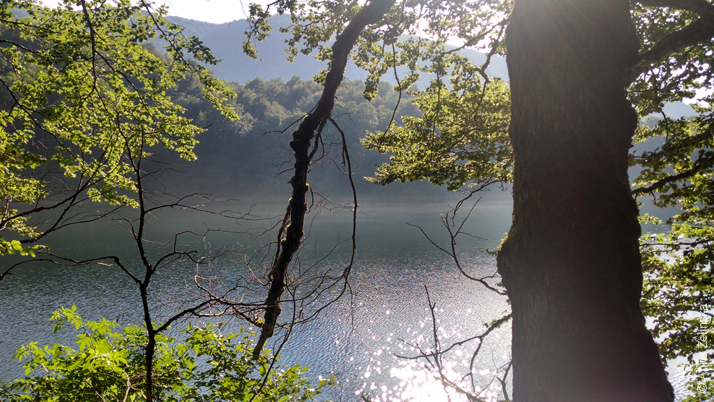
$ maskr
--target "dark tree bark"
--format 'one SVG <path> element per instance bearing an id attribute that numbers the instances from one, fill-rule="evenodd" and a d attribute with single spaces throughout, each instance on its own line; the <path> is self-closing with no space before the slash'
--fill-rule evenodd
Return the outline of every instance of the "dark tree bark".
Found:
<path id="1" fill-rule="evenodd" d="M 514 213 L 512 226 L 498 256 L 499 271 L 511 299 L 513 316 L 513 397 L 516 402 L 545 401 L 672 401 L 674 396 L 639 306 L 642 278 L 638 239 L 640 231 L 637 206 L 630 193 L 627 171 L 628 151 L 637 122 L 637 116 L 625 97 L 627 70 L 637 62 L 639 43 L 629 17 L 628 0 L 516 0 L 507 35 L 508 63 L 511 84 L 512 118 L 509 133 L 514 151 Z"/>
<path id="2" fill-rule="evenodd" d="M 294 152 L 294 174 L 290 181 L 292 188 L 292 196 L 289 202 L 288 215 L 289 221 L 285 235 L 280 241 L 280 247 L 270 273 L 270 286 L 265 305 L 264 324 L 262 324 L 261 333 L 253 352 L 253 359 L 257 360 L 267 339 L 273 336 L 278 317 L 281 313 L 280 300 L 286 285 L 286 278 L 289 264 L 301 245 L 307 205 L 306 195 L 308 190 L 307 176 L 311 160 L 309 150 L 313 139 L 330 117 L 334 106 L 335 94 L 341 83 L 350 52 L 365 27 L 380 21 L 393 5 L 396 0 L 372 0 L 363 7 L 336 38 L 332 48 L 331 64 L 325 80 L 325 85 L 320 99 L 314 109 L 307 114 L 293 135 L 290 145 Z"/>

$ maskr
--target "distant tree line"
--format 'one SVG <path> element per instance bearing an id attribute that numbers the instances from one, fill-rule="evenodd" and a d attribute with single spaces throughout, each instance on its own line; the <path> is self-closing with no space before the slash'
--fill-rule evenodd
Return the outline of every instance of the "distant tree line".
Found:
<path id="1" fill-rule="evenodd" d="M 183 161 L 177 158 L 171 158 L 171 165 L 183 173 L 179 176 L 167 175 L 166 180 L 177 180 L 213 194 L 242 198 L 272 195 L 265 191 L 265 186 L 280 180 L 288 181 L 287 175 L 276 178 L 277 174 L 289 168 L 289 149 L 287 145 L 295 125 L 314 105 L 318 100 L 322 87 L 313 81 L 294 77 L 286 82 L 278 78 L 267 81 L 257 78 L 244 84 L 226 83 L 237 95 L 230 102 L 241 118 L 233 121 L 220 114 L 201 95 L 200 85 L 193 80 L 182 81 L 171 93 L 172 98 L 186 109 L 183 115 L 193 120 L 197 126 L 207 129 L 197 137 L 196 161 Z M 387 157 L 364 149 L 360 142 L 361 138 L 386 126 L 392 118 L 401 125 L 403 116 L 413 116 L 422 114 L 410 100 L 410 96 L 404 93 L 395 114 L 399 94 L 387 82 L 380 83 L 377 97 L 368 102 L 363 96 L 364 84 L 361 80 L 343 83 L 337 94 L 336 105 L 333 115 L 345 133 L 352 161 L 355 166 L 355 182 L 362 195 L 387 196 L 394 191 L 372 185 L 362 178 L 374 175 L 375 168 L 386 161 Z M 312 167 L 322 172 L 310 180 L 317 190 L 345 189 L 348 183 L 340 169 L 343 163 L 339 156 L 341 139 L 334 129 L 328 128 L 324 138 L 325 156 Z M 444 192 L 427 186 L 419 186 L 419 190 L 434 195 Z"/>

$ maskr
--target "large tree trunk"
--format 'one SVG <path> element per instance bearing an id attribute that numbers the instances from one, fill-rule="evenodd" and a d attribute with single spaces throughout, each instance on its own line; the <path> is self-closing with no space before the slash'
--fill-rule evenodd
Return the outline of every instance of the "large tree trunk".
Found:
<path id="1" fill-rule="evenodd" d="M 628 0 L 516 0 L 507 35 L 508 62 L 512 99 L 511 139 L 515 155 L 513 224 L 498 256 L 498 265 L 513 306 L 513 397 L 516 402 L 649 401 L 672 401 L 674 396 L 639 307 L 642 279 L 638 239 L 640 231 L 637 206 L 630 194 L 626 159 L 638 118 L 624 95 L 625 72 L 635 61 L 639 44 L 629 16 Z"/>

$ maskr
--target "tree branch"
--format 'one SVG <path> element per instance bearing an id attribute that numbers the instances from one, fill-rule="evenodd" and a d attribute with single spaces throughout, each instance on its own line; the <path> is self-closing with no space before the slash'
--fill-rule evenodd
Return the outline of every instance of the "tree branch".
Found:
<path id="1" fill-rule="evenodd" d="M 710 39 L 714 36 L 714 16 L 706 15 L 685 27 L 666 36 L 649 50 L 641 54 L 637 63 L 631 67 L 628 76 L 628 84 L 633 82 L 639 75 L 647 71 L 652 64 L 662 61 L 671 55 L 688 47 L 694 46 Z"/>
<path id="2" fill-rule="evenodd" d="M 653 7 L 665 7 L 682 10 L 690 11 L 698 14 L 703 17 L 705 16 L 714 17 L 714 5 L 705 0 L 637 0 L 638 3 L 644 6 Z"/>
<path id="3" fill-rule="evenodd" d="M 692 166 L 692 168 L 678 174 L 668 176 L 655 182 L 648 186 L 637 188 L 632 191 L 632 195 L 637 196 L 643 194 L 651 193 L 662 188 L 667 184 L 686 179 L 695 175 L 701 171 L 711 167 L 714 163 L 713 159 L 707 158 L 699 158 Z"/>
<path id="4" fill-rule="evenodd" d="M 325 86 L 320 99 L 312 112 L 307 115 L 293 135 L 293 140 L 289 143 L 295 155 L 294 175 L 290 181 L 292 188 L 292 196 L 290 200 L 290 223 L 282 240 L 280 252 L 271 271 L 271 283 L 265 305 L 264 324 L 261 329 L 261 333 L 253 352 L 253 358 L 258 359 L 266 340 L 272 336 L 280 311 L 280 299 L 285 288 L 287 268 L 302 242 L 305 215 L 307 211 L 306 194 L 308 190 L 307 175 L 310 163 L 309 147 L 316 131 L 323 127 L 333 110 L 336 91 L 341 84 L 348 57 L 355 43 L 366 26 L 380 21 L 393 5 L 396 0 L 372 0 L 356 14 L 342 33 L 338 35 L 332 47 L 332 56 L 330 68 L 325 81 Z"/>

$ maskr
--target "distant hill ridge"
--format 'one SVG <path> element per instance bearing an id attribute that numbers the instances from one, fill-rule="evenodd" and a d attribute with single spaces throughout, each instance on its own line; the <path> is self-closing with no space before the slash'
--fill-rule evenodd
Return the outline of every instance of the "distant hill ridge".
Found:
<path id="1" fill-rule="evenodd" d="M 212 69 L 219 78 L 243 84 L 255 78 L 259 77 L 264 80 L 280 78 L 286 81 L 295 76 L 305 79 L 310 79 L 328 65 L 309 56 L 298 55 L 292 63 L 286 61 L 285 40 L 290 35 L 281 33 L 276 29 L 281 26 L 287 26 L 291 23 L 287 15 L 277 15 L 270 18 L 270 22 L 274 29 L 269 38 L 265 41 L 255 44 L 261 61 L 248 58 L 242 51 L 241 46 L 245 38 L 244 32 L 248 26 L 247 20 L 243 19 L 221 24 L 208 23 L 174 16 L 169 16 L 169 20 L 186 28 L 186 34 L 198 36 L 213 52 L 216 57 L 223 61 Z M 501 57 L 492 59 L 492 66 L 488 71 L 495 76 L 507 78 L 507 70 L 505 60 Z M 352 64 L 347 67 L 345 77 L 349 80 L 362 80 L 366 79 L 366 73 Z M 472 60 L 479 62 L 484 60 L 485 56 L 477 51 L 466 49 L 461 53 Z M 391 80 L 391 76 L 384 79 Z"/>
<path id="2" fill-rule="evenodd" d="M 289 35 L 280 33 L 277 28 L 281 26 L 287 26 L 291 23 L 287 15 L 278 15 L 271 17 L 270 22 L 274 29 L 268 40 L 255 44 L 262 61 L 251 59 L 243 53 L 241 47 L 245 37 L 244 33 L 249 24 L 243 19 L 221 24 L 215 24 L 173 16 L 167 19 L 186 28 L 186 34 L 198 36 L 213 52 L 216 57 L 223 61 L 212 68 L 217 77 L 242 84 L 257 78 L 267 80 L 279 78 L 286 82 L 295 75 L 308 81 L 327 65 L 310 56 L 298 55 L 292 63 L 286 61 L 285 40 Z M 672 118 L 696 115 L 691 107 L 681 102 L 666 105 L 665 112 Z M 491 66 L 487 71 L 494 76 L 508 80 L 508 73 L 505 58 L 496 56 L 492 59 Z M 365 80 L 366 72 L 349 63 L 345 75 L 347 80 Z M 471 49 L 466 49 L 460 52 L 474 62 L 481 62 L 486 58 L 483 54 Z M 428 83 L 428 77 L 422 77 L 421 85 Z M 393 81 L 392 76 L 385 76 L 384 80 Z"/>

